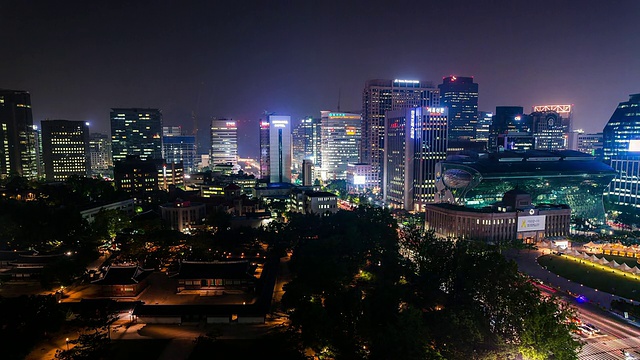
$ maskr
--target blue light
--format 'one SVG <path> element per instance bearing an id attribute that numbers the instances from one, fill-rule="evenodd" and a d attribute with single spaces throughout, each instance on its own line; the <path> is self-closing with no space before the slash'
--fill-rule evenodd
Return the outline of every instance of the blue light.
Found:
<path id="1" fill-rule="evenodd" d="M 586 303 L 588 300 L 584 295 L 580 295 L 576 297 L 576 301 L 579 303 Z"/>

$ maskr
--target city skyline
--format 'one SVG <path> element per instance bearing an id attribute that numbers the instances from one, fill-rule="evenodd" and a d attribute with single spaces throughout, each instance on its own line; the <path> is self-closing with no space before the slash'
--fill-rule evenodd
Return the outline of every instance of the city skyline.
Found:
<path id="1" fill-rule="evenodd" d="M 91 132 L 109 133 L 109 109 L 113 107 L 148 107 L 162 109 L 166 124 L 193 128 L 192 112 L 196 113 L 201 136 L 212 117 L 238 120 L 240 156 L 258 157 L 258 122 L 264 110 L 297 119 L 318 115 L 321 109 L 341 107 L 343 111 L 360 111 L 362 89 L 367 80 L 379 78 L 423 79 L 437 84 L 446 75 L 472 76 L 479 85 L 479 110 L 493 112 L 496 106 L 521 106 L 526 109 L 536 104 L 575 104 L 575 128 L 582 128 L 588 133 L 601 131 L 621 98 L 639 92 L 640 75 L 631 71 L 640 53 L 629 34 L 637 33 L 639 25 L 633 19 L 640 9 L 640 3 L 625 0 L 605 7 L 597 1 L 537 2 L 497 1 L 487 5 L 468 1 L 436 2 L 404 2 L 399 6 L 384 2 L 260 3 L 212 3 L 185 5 L 171 2 L 122 4 L 70 2 L 60 4 L 37 2 L 0 4 L 0 37 L 10 55 L 0 59 L 0 87 L 31 92 L 34 121 L 61 118 L 91 122 Z M 412 13 L 428 13 L 429 24 L 404 20 Z M 371 27 L 366 24 L 381 19 L 391 25 Z"/>

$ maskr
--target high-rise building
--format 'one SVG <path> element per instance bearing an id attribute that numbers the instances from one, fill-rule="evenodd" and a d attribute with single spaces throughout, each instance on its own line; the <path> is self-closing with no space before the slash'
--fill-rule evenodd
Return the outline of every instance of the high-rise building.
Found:
<path id="1" fill-rule="evenodd" d="M 237 129 L 237 125 L 236 121 L 224 119 L 213 119 L 211 122 L 211 144 L 210 157 L 211 165 L 222 164 L 229 164 L 236 165 L 238 156 Z"/>
<path id="2" fill-rule="evenodd" d="M 329 111 L 321 111 L 321 168 L 323 179 L 338 179 L 347 180 L 347 166 L 351 163 L 358 163 L 358 158 L 361 136 L 360 132 L 361 128 L 361 118 L 360 114 Z"/>
<path id="3" fill-rule="evenodd" d="M 310 117 L 302 118 L 298 125 L 292 130 L 292 144 L 293 170 L 299 173 L 302 162 L 306 159 L 312 160 L 314 166 L 320 168 L 321 154 L 321 119 Z"/>
<path id="4" fill-rule="evenodd" d="M 596 157 L 600 158 L 602 157 L 603 141 L 603 133 L 587 134 L 581 133 L 577 133 L 577 139 L 576 150 L 582 152 L 589 154 Z"/>
<path id="5" fill-rule="evenodd" d="M 36 147 L 36 134 L 33 123 L 30 94 L 25 91 L 0 89 L 0 178 L 5 178 L 12 175 L 18 175 L 30 179 L 35 179 L 38 175 L 38 169 Z"/>
<path id="6" fill-rule="evenodd" d="M 613 157 L 626 155 L 629 151 L 630 140 L 636 140 L 640 139 L 640 94 L 631 94 L 629 101 L 620 103 L 603 129 L 603 155 L 605 161 L 610 161 Z"/>
<path id="7" fill-rule="evenodd" d="M 383 193 L 385 203 L 391 207 L 413 211 L 423 211 L 426 204 L 434 202 L 436 190 L 435 186 L 436 178 L 436 163 L 445 160 L 447 155 L 447 127 L 448 121 L 447 108 L 441 107 L 418 107 L 410 109 L 404 109 L 387 112 L 386 121 L 385 145 Z"/>
<path id="8" fill-rule="evenodd" d="M 476 142 L 485 142 L 488 146 L 489 137 L 489 133 L 492 122 L 493 112 L 478 111 L 478 118 L 474 137 Z"/>
<path id="9" fill-rule="evenodd" d="M 563 148 L 565 149 L 569 148 L 568 139 L 570 134 L 573 130 L 573 105 L 564 104 L 566 105 L 536 105 L 532 107 L 532 113 L 539 112 L 554 112 L 558 114 L 562 125 L 562 129 L 564 140 L 564 144 Z"/>
<path id="10" fill-rule="evenodd" d="M 163 158 L 168 165 L 182 163 L 183 169 L 186 174 L 191 174 L 197 172 L 197 164 L 198 160 L 196 139 L 196 135 L 185 135 L 183 132 L 181 127 L 163 127 L 163 140 L 162 144 L 163 148 Z"/>
<path id="11" fill-rule="evenodd" d="M 91 167 L 89 153 L 89 132 L 88 123 L 81 121 L 55 120 L 45 120 L 41 122 L 43 157 L 46 180 L 51 181 L 66 181 L 68 177 L 76 175 L 77 176 L 85 177 L 89 175 Z"/>
<path id="12" fill-rule="evenodd" d="M 475 133 L 478 120 L 478 84 L 474 82 L 473 77 L 462 77 L 451 76 L 443 78 L 442 84 L 438 85 L 440 92 L 440 105 L 449 109 L 449 114 L 448 135 L 450 141 L 469 141 L 474 139 L 476 135 Z"/>
<path id="13" fill-rule="evenodd" d="M 312 186 L 314 182 L 314 165 L 312 160 L 310 159 L 304 159 L 302 163 L 302 186 Z"/>
<path id="14" fill-rule="evenodd" d="M 261 155 L 260 159 L 261 171 L 261 176 L 264 180 L 268 178 L 271 183 L 291 183 L 291 166 L 292 156 L 290 116 L 268 115 L 266 121 L 261 121 L 260 126 L 260 141 Z"/>
<path id="15" fill-rule="evenodd" d="M 138 155 L 142 160 L 151 159 L 158 159 L 162 158 L 162 115 L 160 109 L 142 108 L 113 108 L 110 114 L 111 122 L 112 150 L 113 152 L 112 158 L 114 162 L 125 160 L 127 155 Z"/>
<path id="16" fill-rule="evenodd" d="M 151 202 L 153 198 L 152 194 L 158 189 L 158 171 L 156 163 L 153 159 L 142 160 L 139 155 L 127 155 L 124 160 L 114 162 L 114 175 L 116 188 L 131 195 L 136 203 L 140 203 Z"/>
<path id="17" fill-rule="evenodd" d="M 392 110 L 422 106 L 439 106 L 440 100 L 439 90 L 430 82 L 398 79 L 392 80 L 378 80 L 367 80 L 363 93 L 363 99 L 360 162 L 371 164 L 372 177 L 377 187 L 381 187 L 381 173 L 383 169 L 384 154 L 385 112 Z"/>
<path id="18" fill-rule="evenodd" d="M 562 118 L 556 111 L 543 111 L 539 112 L 534 112 L 530 115 L 532 122 L 534 142 L 534 148 L 540 150 L 560 150 L 565 149 L 568 137 L 568 134 L 564 132 L 564 126 L 562 122 Z"/>
<path id="19" fill-rule="evenodd" d="M 113 166 L 112 157 L 111 139 L 108 135 L 97 133 L 90 134 L 89 147 L 89 155 L 92 174 L 98 175 L 103 174 Z"/>
<path id="20" fill-rule="evenodd" d="M 270 179 L 270 128 L 269 120 L 268 118 L 265 120 L 260 120 L 260 131 L 259 135 L 260 143 L 260 154 L 259 158 L 260 164 L 260 179 Z"/>
<path id="21" fill-rule="evenodd" d="M 494 151 L 505 150 L 529 150 L 534 148 L 534 141 L 532 129 L 532 118 L 528 115 L 524 114 L 522 107 L 516 106 L 498 106 L 493 116 L 489 134 L 489 149 Z"/>

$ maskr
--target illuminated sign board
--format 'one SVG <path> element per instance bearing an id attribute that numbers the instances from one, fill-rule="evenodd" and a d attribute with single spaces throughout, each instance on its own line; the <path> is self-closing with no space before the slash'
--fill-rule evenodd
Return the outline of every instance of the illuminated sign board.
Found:
<path id="1" fill-rule="evenodd" d="M 354 175 L 353 185 L 364 185 L 366 182 L 366 176 L 362 175 Z"/>
<path id="2" fill-rule="evenodd" d="M 226 122 L 226 126 L 229 127 L 235 127 L 236 125 L 236 123 L 234 122 Z"/>
<path id="3" fill-rule="evenodd" d="M 630 140 L 629 143 L 628 151 L 631 152 L 640 152 L 640 140 Z"/>
<path id="4" fill-rule="evenodd" d="M 272 122 L 271 123 L 275 126 L 273 127 L 280 128 L 285 128 L 288 123 L 290 123 L 286 120 L 272 120 Z"/>
<path id="5" fill-rule="evenodd" d="M 260 124 L 260 127 L 263 128 L 268 128 L 269 126 L 269 122 L 262 121 Z"/>
<path id="6" fill-rule="evenodd" d="M 546 215 L 538 215 L 536 216 L 524 216 L 518 218 L 517 229 L 518 232 L 545 230 L 545 225 Z"/>
<path id="7" fill-rule="evenodd" d="M 400 79 L 396 79 L 395 78 L 394 83 L 404 83 L 419 84 L 420 82 L 421 81 L 415 80 L 410 80 Z"/>
<path id="8" fill-rule="evenodd" d="M 441 115 L 445 112 L 445 108 L 443 107 L 428 107 L 427 110 L 432 115 Z"/>
<path id="9" fill-rule="evenodd" d="M 533 107 L 533 111 L 536 112 L 554 111 L 560 113 L 568 113 L 572 112 L 572 105 L 539 105 Z"/>
<path id="10" fill-rule="evenodd" d="M 519 121 L 521 120 L 521 116 L 517 115 L 519 116 L 515 116 L 514 119 L 514 120 Z"/>

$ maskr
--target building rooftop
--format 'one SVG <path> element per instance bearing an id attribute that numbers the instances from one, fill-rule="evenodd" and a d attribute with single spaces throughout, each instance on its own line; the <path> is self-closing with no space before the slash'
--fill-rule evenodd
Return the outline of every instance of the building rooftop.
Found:
<path id="1" fill-rule="evenodd" d="M 337 195 L 336 194 L 324 191 L 308 191 L 304 194 L 310 197 L 337 197 Z"/>
<path id="2" fill-rule="evenodd" d="M 95 284 L 100 285 L 125 285 L 136 284 L 142 281 L 154 271 L 152 270 L 143 269 L 138 266 L 110 266 L 103 278 L 92 282 Z"/>
<path id="3" fill-rule="evenodd" d="M 178 279 L 251 279 L 255 280 L 255 277 L 251 275 L 252 271 L 251 267 L 248 261 L 215 261 L 211 262 L 189 261 L 181 261 L 179 272 L 171 277 Z"/>

